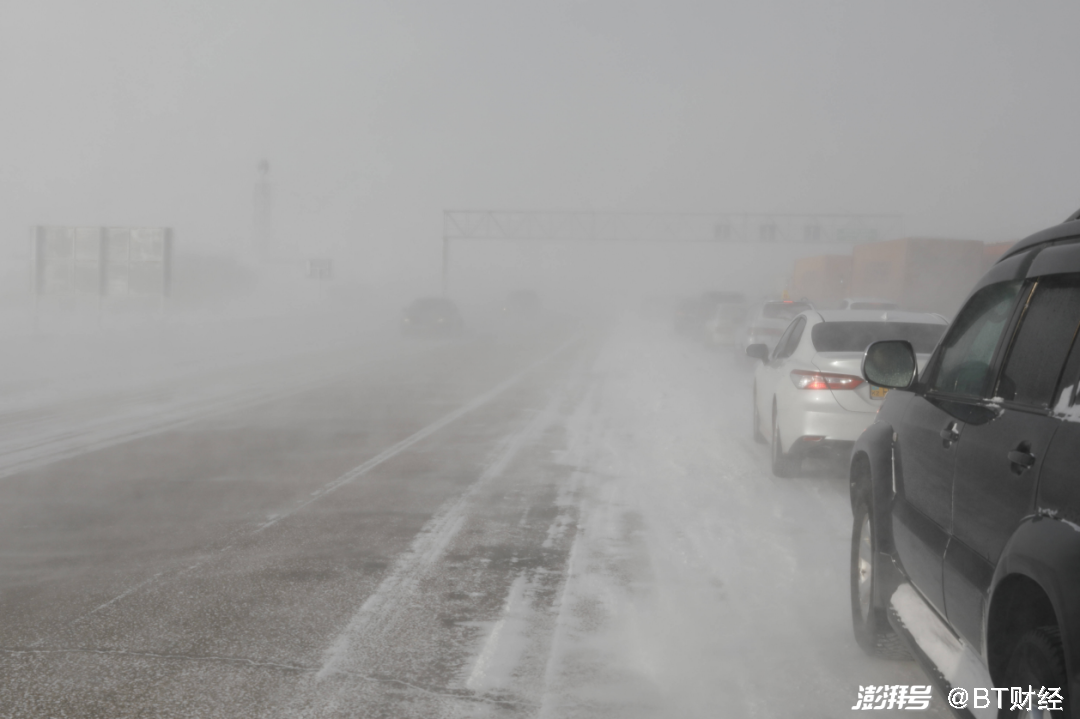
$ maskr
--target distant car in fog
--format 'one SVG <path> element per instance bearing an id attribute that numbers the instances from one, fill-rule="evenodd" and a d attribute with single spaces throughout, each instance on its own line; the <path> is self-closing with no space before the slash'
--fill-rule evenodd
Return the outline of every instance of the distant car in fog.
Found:
<path id="1" fill-rule="evenodd" d="M 515 318 L 525 318 L 532 317 L 538 314 L 541 308 L 540 298 L 536 292 L 529 290 L 517 290 L 509 293 L 502 302 L 501 311 L 504 316 Z"/>
<path id="2" fill-rule="evenodd" d="M 899 304 L 890 300 L 874 298 L 845 298 L 837 309 L 848 310 L 900 310 Z"/>
<path id="3" fill-rule="evenodd" d="M 745 298 L 742 293 L 729 291 L 709 291 L 684 300 L 678 305 L 675 312 L 674 325 L 677 332 L 707 341 L 710 341 L 710 324 L 714 318 L 719 307 L 726 305 L 745 305 Z"/>
<path id="4" fill-rule="evenodd" d="M 742 343 L 743 349 L 754 344 L 764 344 L 771 351 L 779 338 L 794 317 L 802 312 L 813 309 L 813 305 L 807 300 L 776 300 L 764 302 L 756 311 L 746 326 L 746 333 Z"/>
<path id="5" fill-rule="evenodd" d="M 737 301 L 725 302 L 717 305 L 712 318 L 706 323 L 706 341 L 713 346 L 722 347 L 737 347 L 742 339 L 746 322 L 747 306 L 746 301 L 741 298 Z"/>
<path id="6" fill-rule="evenodd" d="M 428 297 L 417 300 L 404 309 L 400 322 L 402 334 L 410 336 L 452 336 L 463 332 L 464 324 L 456 305 L 449 299 L 441 297 Z"/>
<path id="7" fill-rule="evenodd" d="M 924 364 L 947 327 L 947 320 L 938 314 L 857 310 L 809 311 L 801 312 L 792 320 L 771 352 L 764 343 L 749 345 L 746 354 L 762 361 L 755 370 L 753 397 L 753 433 L 756 441 L 770 444 L 772 472 L 777 477 L 791 477 L 798 471 L 802 458 L 811 454 L 848 453 L 862 432 L 871 424 L 888 391 L 867 382 L 861 377 L 861 365 L 866 348 L 874 342 L 890 339 L 906 340 L 914 348 L 920 364 Z"/>
<path id="8" fill-rule="evenodd" d="M 673 324 L 675 331 L 681 334 L 690 334 L 696 326 L 705 321 L 703 314 L 703 308 L 698 297 L 686 298 L 679 302 L 675 309 L 673 317 Z"/>

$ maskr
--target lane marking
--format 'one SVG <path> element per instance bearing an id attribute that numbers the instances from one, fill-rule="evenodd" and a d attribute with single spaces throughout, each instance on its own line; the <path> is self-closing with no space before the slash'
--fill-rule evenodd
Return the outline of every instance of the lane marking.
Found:
<path id="1" fill-rule="evenodd" d="M 560 691 L 565 683 L 561 674 L 562 666 L 568 646 L 572 644 L 571 636 L 574 631 L 567 616 L 575 578 L 588 571 L 579 566 L 584 524 L 587 519 L 583 500 L 578 498 L 577 522 L 565 565 L 565 579 L 557 600 L 553 606 L 555 610 L 555 620 L 541 685 L 538 717 L 543 718 L 552 716 L 558 710 L 554 700 L 560 695 Z"/>
<path id="2" fill-rule="evenodd" d="M 501 666 L 494 661 L 500 647 L 503 632 L 507 622 L 516 620 L 520 623 L 524 623 L 523 617 L 530 609 L 525 594 L 527 582 L 526 574 L 523 572 L 518 574 L 510 586 L 501 615 L 494 625 L 476 660 L 465 685 L 468 689 L 479 692 L 488 691 L 498 686 L 501 675 L 508 674 L 512 666 Z"/>
<path id="3" fill-rule="evenodd" d="M 171 412 L 157 413 L 149 417 L 142 416 L 117 418 L 88 424 L 30 443 L 20 442 L 20 448 L 0 452 L 0 478 L 5 478 L 67 459 L 179 428 L 204 419 L 250 408 L 257 405 L 299 394 L 340 378 L 347 372 L 343 370 L 337 373 L 284 388 L 249 388 L 229 397 L 216 397 L 178 405 Z"/>
<path id="4" fill-rule="evenodd" d="M 398 557 L 389 573 L 355 613 L 346 627 L 325 651 L 323 665 L 315 678 L 317 682 L 336 674 L 350 673 L 341 666 L 347 662 L 354 646 L 365 646 L 364 638 L 371 626 L 386 631 L 400 611 L 409 607 L 408 595 L 417 592 L 420 580 L 440 559 L 464 525 L 471 500 L 483 488 L 503 473 L 515 456 L 549 426 L 557 416 L 558 407 L 562 402 L 562 394 L 558 394 L 526 426 L 507 439 L 502 450 L 474 483 L 461 495 L 447 502 L 421 529 L 408 551 Z"/>
<path id="5" fill-rule="evenodd" d="M 470 412 L 482 406 L 522 380 L 529 374 L 580 340 L 582 335 L 578 334 L 500 384 L 475 398 L 463 406 L 397 443 L 312 493 L 308 498 L 291 509 L 278 514 L 249 532 L 240 531 L 242 536 L 254 536 L 367 473 L 376 467 Z M 65 628 L 75 625 L 132 594 L 155 583 L 167 574 L 171 577 L 181 576 L 200 567 L 236 547 L 240 538 L 234 534 L 234 538 L 221 548 L 200 560 L 173 573 L 163 570 L 127 589 L 114 597 L 64 624 Z M 495 463 L 496 470 L 500 472 L 510 458 Z M 36 647 L 42 644 L 46 638 L 42 637 L 29 646 Z M 325 664 L 319 674 L 326 671 Z M 515 453 L 517 443 L 512 443 Z"/>
<path id="6" fill-rule="evenodd" d="M 212 368 L 206 376 L 193 375 L 174 380 L 161 380 L 132 393 L 111 393 L 78 397 L 73 402 L 60 405 L 60 410 L 84 412 L 89 405 L 109 404 L 112 417 L 74 420 L 56 414 L 57 407 L 29 407 L 31 417 L 24 419 L 13 419 L 11 414 L 0 415 L 0 425 L 5 425 L 4 440 L 0 440 L 0 479 L 60 461 L 186 426 L 204 419 L 240 411 L 265 403 L 285 399 L 346 378 L 356 370 L 355 360 L 348 356 L 340 357 L 335 355 L 357 349 L 357 345 L 342 343 L 341 347 L 330 347 L 325 351 L 310 351 L 282 356 L 261 365 Z M 281 365 L 294 362 L 306 354 L 327 360 L 327 365 L 312 376 L 299 377 L 283 383 Z M 426 351 L 366 357 L 363 361 L 378 364 L 423 356 Z M 224 391 L 218 388 L 223 380 L 244 371 L 246 386 Z M 155 400 L 188 394 L 195 395 L 174 402 L 163 408 L 154 405 Z M 198 380 L 199 388 L 193 394 L 187 385 Z M 59 429 L 53 428 L 58 419 L 63 422 Z"/>
<path id="7" fill-rule="evenodd" d="M 577 341 L 580 336 L 575 336 L 565 343 L 493 388 L 475 398 L 463 406 L 395 444 L 319 489 L 311 493 L 310 497 L 292 508 L 273 517 L 255 529 L 253 533 L 259 533 L 360 477 L 460 418 L 486 404 L 516 384 L 533 371 Z"/>

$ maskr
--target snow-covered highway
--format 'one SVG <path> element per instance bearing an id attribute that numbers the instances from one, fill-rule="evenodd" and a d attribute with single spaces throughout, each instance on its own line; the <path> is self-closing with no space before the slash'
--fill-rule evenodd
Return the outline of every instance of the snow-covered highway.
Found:
<path id="1" fill-rule="evenodd" d="M 768 471 L 767 450 L 750 439 L 749 373 L 730 358 L 676 337 L 664 322 L 628 316 L 603 328 L 548 324 L 529 332 L 472 335 L 446 342 L 388 342 L 371 335 L 246 362 L 213 363 L 193 374 L 155 375 L 151 384 L 108 389 L 130 403 L 51 397 L 28 430 L 13 419 L 0 451 L 15 454 L 31 435 L 61 444 L 0 468 L 0 717 L 79 716 L 84 717 L 833 717 L 849 715 L 863 685 L 929 685 L 914 663 L 867 660 L 851 638 L 848 596 L 850 513 L 845 479 L 827 464 L 808 466 L 807 477 L 777 481 Z M 947 717 L 942 696 L 922 716 Z"/>

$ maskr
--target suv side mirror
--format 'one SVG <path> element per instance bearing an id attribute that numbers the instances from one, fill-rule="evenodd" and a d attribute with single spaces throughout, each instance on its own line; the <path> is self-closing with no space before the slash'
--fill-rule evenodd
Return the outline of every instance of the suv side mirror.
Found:
<path id="1" fill-rule="evenodd" d="M 917 363 L 912 344 L 903 340 L 886 340 L 870 343 L 865 352 L 862 365 L 862 376 L 872 384 L 891 389 L 906 389 L 914 383 L 917 375 Z"/>
<path id="2" fill-rule="evenodd" d="M 769 354 L 769 350 L 767 345 L 762 343 L 748 345 L 745 349 L 746 355 L 752 358 L 761 360 L 763 362 L 767 361 Z"/>

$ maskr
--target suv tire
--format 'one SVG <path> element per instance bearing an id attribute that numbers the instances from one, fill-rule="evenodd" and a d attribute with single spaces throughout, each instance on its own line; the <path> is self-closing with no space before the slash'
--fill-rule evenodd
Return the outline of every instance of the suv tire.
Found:
<path id="1" fill-rule="evenodd" d="M 1067 694 L 1067 676 L 1065 668 L 1064 653 L 1058 627 L 1048 626 L 1031 630 L 1022 635 L 1011 655 L 1006 669 L 1005 684 L 1009 686 L 1060 688 L 1060 693 L 1063 699 L 1061 716 L 1070 716 L 1070 705 Z M 1011 711 L 1009 706 L 1003 706 L 999 714 L 1001 718 L 1054 716 L 1057 712 L 1041 712 L 1037 710 L 1037 697 L 1033 702 L 1032 711 Z"/>
<path id="2" fill-rule="evenodd" d="M 873 597 L 877 572 L 877 542 L 876 531 L 867 500 L 861 497 L 855 507 L 851 544 L 850 588 L 853 629 L 857 644 L 870 656 L 891 659 L 906 659 L 910 656 L 901 639 L 889 623 L 884 609 L 874 605 Z"/>

